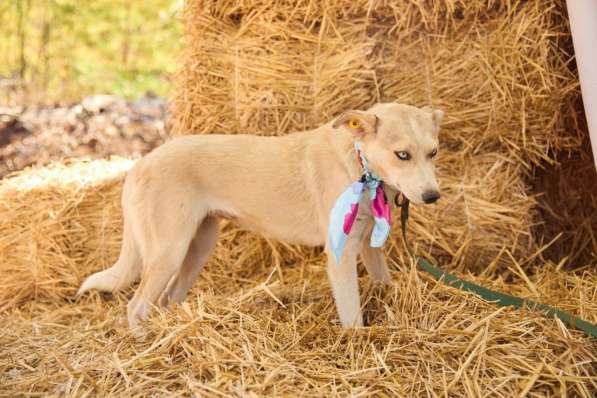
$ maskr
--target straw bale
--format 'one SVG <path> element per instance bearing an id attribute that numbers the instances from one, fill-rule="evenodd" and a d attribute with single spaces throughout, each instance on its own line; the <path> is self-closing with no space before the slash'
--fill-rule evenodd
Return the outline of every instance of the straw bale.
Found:
<path id="1" fill-rule="evenodd" d="M 540 170 L 554 167 L 557 161 L 578 157 L 583 138 L 588 135 L 583 124 L 581 100 L 564 0 L 496 1 L 485 2 L 456 0 L 438 2 L 341 0 L 313 1 L 225 1 L 192 0 L 185 4 L 186 41 L 173 104 L 176 134 L 203 133 L 247 133 L 274 135 L 315 127 L 350 108 L 363 109 L 378 101 L 395 101 L 419 105 L 434 105 L 446 111 L 441 140 L 442 149 L 462 153 L 471 164 L 452 170 L 462 173 L 475 166 L 473 158 L 479 155 L 499 157 L 511 167 L 520 166 L 519 177 L 504 179 L 521 185 L 520 178 L 527 180 L 527 186 L 512 197 L 539 196 L 545 198 L 554 197 L 554 187 L 570 180 Z M 524 215 L 538 245 L 552 244 L 545 254 L 558 263 L 563 257 L 568 267 L 586 264 L 595 259 L 594 215 L 590 214 L 590 188 L 583 193 L 586 211 L 579 211 L 575 200 L 560 202 L 553 213 L 554 200 L 531 212 L 542 216 L 532 219 Z M 515 252 L 520 232 L 510 235 L 498 225 L 495 235 L 502 248 L 507 239 Z M 519 250 L 534 253 L 535 249 L 524 242 Z M 490 195 L 485 197 L 490 208 L 496 203 Z M 542 175 L 543 183 L 532 182 L 536 175 Z M 486 183 L 498 185 L 500 181 L 486 179 Z M 507 206 L 507 200 L 498 201 L 499 206 Z M 521 215 L 517 208 L 511 214 Z"/>
<path id="2" fill-rule="evenodd" d="M 73 289 L 82 278 L 92 270 L 109 266 L 118 252 L 121 240 L 122 220 L 120 201 L 123 172 L 130 168 L 133 162 L 126 159 L 116 158 L 111 160 L 77 161 L 70 164 L 55 163 L 47 168 L 30 169 L 1 180 L 0 185 L 0 301 L 0 311 L 24 300 L 67 297 L 73 293 Z"/>
<path id="3" fill-rule="evenodd" d="M 550 149 L 573 149 L 580 145 L 579 133 L 570 112 L 575 111 L 579 94 L 577 77 L 571 67 L 570 36 L 563 1 L 555 0 L 473 2 L 461 0 L 438 2 L 339 0 L 318 2 L 306 1 L 218 1 L 194 0 L 187 3 L 185 14 L 186 42 L 173 109 L 176 121 L 175 132 L 182 134 L 207 132 L 277 134 L 314 127 L 347 109 L 367 107 L 380 100 L 439 106 L 447 111 L 442 143 L 470 153 L 499 152 L 526 165 L 550 158 Z"/>

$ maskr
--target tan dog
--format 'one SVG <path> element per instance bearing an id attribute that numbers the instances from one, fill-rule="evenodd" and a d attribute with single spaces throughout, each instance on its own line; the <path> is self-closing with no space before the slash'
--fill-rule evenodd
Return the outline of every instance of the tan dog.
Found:
<path id="1" fill-rule="evenodd" d="M 437 154 L 439 125 L 443 116 L 442 111 L 384 102 L 364 111 L 349 111 L 333 121 L 314 130 L 277 137 L 264 137 L 248 135 L 198 135 L 175 138 L 141 159 L 129 173 L 124 184 L 122 202 L 124 217 L 123 243 L 119 259 L 111 268 L 89 276 L 79 289 L 78 296 L 91 289 L 113 291 L 128 287 L 140 277 L 141 282 L 128 306 L 128 320 L 131 328 L 147 316 L 152 303 L 182 302 L 216 243 L 219 218 L 233 219 L 240 226 L 286 242 L 317 246 L 326 244 L 327 270 L 341 323 L 346 327 L 363 325 L 356 269 L 358 252 L 371 278 L 389 283 L 390 277 L 381 249 L 369 247 L 368 238 L 374 224 L 368 205 L 363 205 L 347 241 L 340 263 L 336 264 L 326 241 L 330 212 L 338 196 L 362 175 L 362 169 L 354 150 L 354 142 L 359 141 L 370 168 L 383 179 L 392 198 L 399 190 L 413 203 L 432 203 L 439 198 L 433 160 Z"/>

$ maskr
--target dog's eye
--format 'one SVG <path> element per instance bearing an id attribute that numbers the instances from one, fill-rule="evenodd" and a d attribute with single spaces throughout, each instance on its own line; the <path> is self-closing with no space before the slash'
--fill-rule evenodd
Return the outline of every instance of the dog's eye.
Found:
<path id="1" fill-rule="evenodd" d="M 405 160 L 403 161 L 409 160 L 411 159 L 411 155 L 406 151 L 399 151 L 395 152 L 396 156 L 401 160 Z"/>
<path id="2" fill-rule="evenodd" d="M 355 119 L 350 119 L 348 122 L 348 126 L 353 129 L 359 129 L 361 128 L 361 124 L 359 120 Z"/>
<path id="3" fill-rule="evenodd" d="M 432 152 L 429 153 L 429 157 L 432 158 L 434 158 L 437 154 L 438 151 L 436 147 Z"/>

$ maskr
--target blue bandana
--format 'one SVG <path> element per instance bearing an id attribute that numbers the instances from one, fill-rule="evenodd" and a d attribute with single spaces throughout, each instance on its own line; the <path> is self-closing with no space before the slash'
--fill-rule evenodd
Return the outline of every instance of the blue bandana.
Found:
<path id="1" fill-rule="evenodd" d="M 365 191 L 369 193 L 372 213 L 375 223 L 371 236 L 370 247 L 382 247 L 390 233 L 391 219 L 390 209 L 384 189 L 384 183 L 376 174 L 369 170 L 367 160 L 362 154 L 359 143 L 355 143 L 355 149 L 359 156 L 363 169 L 363 174 L 360 180 L 352 183 L 350 187 L 340 195 L 331 211 L 328 230 L 330 246 L 337 265 L 339 265 L 348 236 L 357 217 L 360 202 Z"/>

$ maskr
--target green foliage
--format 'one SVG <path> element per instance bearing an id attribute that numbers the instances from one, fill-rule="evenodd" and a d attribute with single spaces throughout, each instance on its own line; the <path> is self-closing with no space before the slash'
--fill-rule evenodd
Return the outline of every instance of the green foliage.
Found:
<path id="1" fill-rule="evenodd" d="M 183 0 L 147 0 L 143 1 L 119 0 L 2 0 L 0 7 L 0 77 L 21 87 L 25 87 L 30 94 L 48 101 L 65 101 L 74 100 L 91 93 L 112 93 L 132 97 L 138 96 L 149 90 L 161 95 L 167 95 L 170 89 L 169 75 L 174 71 L 182 41 L 182 28 L 179 15 Z"/>

